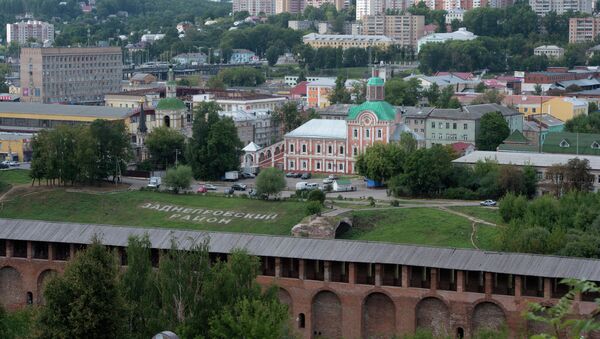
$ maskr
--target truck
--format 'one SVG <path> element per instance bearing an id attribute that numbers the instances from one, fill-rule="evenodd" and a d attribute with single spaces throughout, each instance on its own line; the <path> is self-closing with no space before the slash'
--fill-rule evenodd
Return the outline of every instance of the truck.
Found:
<path id="1" fill-rule="evenodd" d="M 229 172 L 225 172 L 224 178 L 223 176 L 224 181 L 237 181 L 239 178 L 239 172 L 237 171 L 227 171 Z"/>
<path id="2" fill-rule="evenodd" d="M 155 176 L 150 178 L 148 183 L 147 186 L 149 188 L 154 188 L 158 189 L 160 187 L 161 183 L 161 177 L 160 177 Z"/>

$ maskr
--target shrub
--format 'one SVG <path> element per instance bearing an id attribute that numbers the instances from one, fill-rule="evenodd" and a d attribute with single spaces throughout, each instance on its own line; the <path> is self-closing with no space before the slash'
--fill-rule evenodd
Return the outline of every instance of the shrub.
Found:
<path id="1" fill-rule="evenodd" d="M 305 210 L 307 215 L 320 215 L 320 213 L 322 209 L 322 204 L 318 201 L 309 201 L 306 205 Z"/>
<path id="2" fill-rule="evenodd" d="M 190 166 L 185 165 L 181 165 L 176 168 L 172 168 L 167 171 L 165 179 L 165 184 L 173 189 L 174 193 L 177 193 L 181 190 L 185 190 L 189 188 L 192 180 L 192 170 Z"/>
<path id="3" fill-rule="evenodd" d="M 308 198 L 307 196 L 308 201 L 318 201 L 322 204 L 323 204 L 326 198 L 326 197 L 325 193 L 320 190 L 313 190 L 308 193 Z"/>
<path id="4" fill-rule="evenodd" d="M 456 187 L 454 188 L 449 188 L 444 191 L 443 196 L 444 198 L 449 199 L 471 200 L 475 200 L 479 198 L 479 195 L 475 192 L 467 188 L 463 187 Z"/>
<path id="5" fill-rule="evenodd" d="M 527 201 L 525 197 L 521 195 L 517 196 L 512 193 L 508 193 L 499 201 L 499 212 L 504 222 L 509 222 L 512 220 L 518 220 L 523 218 L 527 209 Z"/>
<path id="6" fill-rule="evenodd" d="M 400 204 L 401 203 L 397 200 L 391 200 L 390 203 L 391 206 L 394 207 L 398 207 Z"/>
<path id="7" fill-rule="evenodd" d="M 376 203 L 375 204 L 375 199 L 371 196 L 370 195 L 367 199 L 369 202 L 369 206 L 374 207 L 375 207 Z"/>

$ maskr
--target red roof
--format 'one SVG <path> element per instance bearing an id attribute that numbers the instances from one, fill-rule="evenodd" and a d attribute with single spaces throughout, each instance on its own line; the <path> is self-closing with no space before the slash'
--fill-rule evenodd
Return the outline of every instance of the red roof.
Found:
<path id="1" fill-rule="evenodd" d="M 452 149 L 457 153 L 462 153 L 470 147 L 474 147 L 475 146 L 471 143 L 460 142 L 456 142 L 456 143 L 451 144 Z"/>
<path id="2" fill-rule="evenodd" d="M 507 95 L 503 100 L 503 105 L 510 105 L 533 104 L 539 104 L 544 102 L 554 97 L 551 96 L 546 96 L 526 95 Z"/>
<path id="3" fill-rule="evenodd" d="M 293 88 L 290 91 L 290 95 L 293 96 L 306 96 L 307 94 L 307 86 L 308 82 L 306 81 L 302 81 Z"/>

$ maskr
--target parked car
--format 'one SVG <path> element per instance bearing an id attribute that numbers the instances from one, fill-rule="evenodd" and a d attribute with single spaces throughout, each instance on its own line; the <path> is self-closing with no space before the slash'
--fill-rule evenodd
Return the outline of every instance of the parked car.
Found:
<path id="1" fill-rule="evenodd" d="M 225 187 L 224 192 L 226 195 L 230 195 L 234 194 L 234 189 L 229 187 L 230 188 L 226 188 Z"/>
<path id="2" fill-rule="evenodd" d="M 493 200 L 486 200 L 482 202 L 480 202 L 480 206 L 484 206 L 489 207 L 496 206 L 497 202 Z"/>
<path id="3" fill-rule="evenodd" d="M 161 182 L 161 177 L 152 177 L 149 179 L 149 183 L 147 185 L 148 188 L 156 188 L 156 189 L 160 188 Z"/>
<path id="4" fill-rule="evenodd" d="M 291 178 L 295 178 L 297 174 L 294 172 L 288 172 L 287 174 L 286 172 L 286 177 Z"/>
<path id="5" fill-rule="evenodd" d="M 197 190 L 196 192 L 199 193 L 206 193 L 208 191 L 206 187 L 207 186 L 201 185 L 200 185 Z"/>
<path id="6" fill-rule="evenodd" d="M 208 190 L 217 190 L 217 187 L 215 185 L 209 184 L 204 184 L 203 186 Z"/>
<path id="7" fill-rule="evenodd" d="M 254 174 L 245 172 L 242 172 L 241 175 L 241 177 L 245 179 L 250 178 L 255 178 L 256 176 Z"/>
<path id="8" fill-rule="evenodd" d="M 230 187 L 234 190 L 241 191 L 245 191 L 247 187 L 247 185 L 243 184 L 235 183 L 237 184 L 234 184 Z"/>
<path id="9" fill-rule="evenodd" d="M 328 177 L 328 178 L 323 179 L 323 184 L 332 184 L 334 180 L 335 179 L 332 179 Z"/>
<path id="10" fill-rule="evenodd" d="M 330 180 L 334 181 L 338 179 L 340 178 L 336 175 L 334 174 L 332 174 L 328 176 L 328 179 L 332 179 Z"/>
<path id="11" fill-rule="evenodd" d="M 317 183 L 307 183 L 305 187 L 307 187 L 304 189 L 311 190 L 319 189 L 319 184 Z"/>
<path id="12" fill-rule="evenodd" d="M 301 175 L 301 179 L 306 180 L 311 178 L 311 173 L 304 173 Z"/>
<path id="13" fill-rule="evenodd" d="M 9 168 L 9 165 L 8 165 L 4 163 L 0 163 L 0 169 L 4 169 Z"/>
<path id="14" fill-rule="evenodd" d="M 16 161 L 9 161 L 9 164 L 8 165 L 13 167 L 17 167 L 20 166 L 20 163 Z"/>

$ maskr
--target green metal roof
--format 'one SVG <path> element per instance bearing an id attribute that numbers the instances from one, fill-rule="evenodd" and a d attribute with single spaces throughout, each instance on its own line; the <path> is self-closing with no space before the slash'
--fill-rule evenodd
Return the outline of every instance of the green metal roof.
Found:
<path id="1" fill-rule="evenodd" d="M 498 151 L 505 152 L 518 152 L 531 153 L 535 153 L 539 151 L 539 147 L 534 145 L 520 144 L 502 144 L 498 146 Z"/>
<path id="2" fill-rule="evenodd" d="M 187 109 L 187 108 L 184 102 L 179 99 L 175 98 L 165 98 L 161 100 L 160 100 L 156 108 L 158 110 L 183 110 Z"/>
<path id="3" fill-rule="evenodd" d="M 339 179 L 335 180 L 338 185 L 351 185 L 351 180 L 347 179 Z"/>
<path id="4" fill-rule="evenodd" d="M 504 143 L 513 143 L 526 144 L 530 142 L 523 134 L 520 130 L 516 130 L 508 136 L 504 141 Z"/>
<path id="5" fill-rule="evenodd" d="M 576 154 L 587 155 L 600 155 L 600 134 L 584 133 L 556 132 L 552 132 L 547 134 L 542 147 L 543 152 L 548 153 Z M 561 147 L 560 144 L 564 139 L 569 146 L 567 147 Z"/>
<path id="6" fill-rule="evenodd" d="M 379 120 L 385 120 L 392 121 L 396 119 L 397 112 L 395 108 L 390 104 L 385 101 L 367 101 L 360 105 L 350 108 L 347 120 L 355 120 L 361 112 L 367 111 L 371 111 L 376 115 Z"/>
<path id="7" fill-rule="evenodd" d="M 370 86 L 384 86 L 384 80 L 378 77 L 372 77 L 368 80 L 367 85 Z"/>

